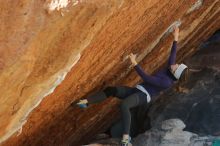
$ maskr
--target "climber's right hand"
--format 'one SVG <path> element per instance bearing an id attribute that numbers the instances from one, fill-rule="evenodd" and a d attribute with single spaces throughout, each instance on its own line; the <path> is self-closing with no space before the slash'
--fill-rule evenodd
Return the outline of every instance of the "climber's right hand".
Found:
<path id="1" fill-rule="evenodd" d="M 174 26 L 173 37 L 174 35 L 174 40 L 177 41 L 178 41 L 179 33 L 179 27 L 178 26 Z"/>
<path id="2" fill-rule="evenodd" d="M 133 66 L 137 65 L 136 56 L 136 54 L 135 56 L 132 52 L 129 56 L 131 62 Z"/>

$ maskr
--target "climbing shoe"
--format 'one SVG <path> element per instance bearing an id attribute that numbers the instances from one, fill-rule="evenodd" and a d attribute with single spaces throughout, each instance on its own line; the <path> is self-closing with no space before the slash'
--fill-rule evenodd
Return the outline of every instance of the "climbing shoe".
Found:
<path id="1" fill-rule="evenodd" d="M 78 107 L 83 108 L 87 108 L 88 107 L 88 103 L 87 100 L 83 99 L 85 100 L 81 100 L 77 103 Z"/>
<path id="2" fill-rule="evenodd" d="M 131 138 L 127 139 L 122 139 L 121 142 L 121 146 L 132 146 L 131 142 Z"/>

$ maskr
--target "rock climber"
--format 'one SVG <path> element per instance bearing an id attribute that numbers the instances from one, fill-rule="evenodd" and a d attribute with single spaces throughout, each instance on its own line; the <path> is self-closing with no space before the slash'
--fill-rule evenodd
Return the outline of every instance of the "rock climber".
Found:
<path id="1" fill-rule="evenodd" d="M 138 64 L 136 60 L 136 57 L 132 52 L 129 56 L 131 63 L 139 76 L 142 78 L 143 82 L 139 84 L 134 87 L 122 86 L 111 86 L 107 87 L 103 90 L 95 93 L 86 98 L 79 101 L 77 105 L 82 108 L 87 108 L 89 105 L 101 102 L 111 96 L 116 97 L 122 100 L 120 105 L 120 109 L 122 114 L 123 130 L 123 134 L 121 142 L 121 146 L 127 146 L 131 144 L 131 139 L 129 135 L 131 122 L 131 116 L 130 109 L 152 101 L 152 99 L 162 91 L 166 89 L 171 87 L 177 81 L 177 89 L 181 90 L 181 83 L 186 81 L 187 77 L 188 79 L 189 70 L 187 66 L 183 64 L 175 64 L 176 57 L 177 43 L 179 35 L 179 29 L 176 25 L 173 32 L 174 40 L 172 45 L 171 52 L 170 56 L 168 60 L 168 65 L 164 68 L 155 74 L 151 75 L 147 74 Z"/>

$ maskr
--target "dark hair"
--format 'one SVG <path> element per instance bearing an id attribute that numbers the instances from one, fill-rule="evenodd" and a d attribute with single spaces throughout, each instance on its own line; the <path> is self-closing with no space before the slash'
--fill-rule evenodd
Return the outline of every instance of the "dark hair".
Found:
<path id="1" fill-rule="evenodd" d="M 187 93 L 188 91 L 188 89 L 183 87 L 184 85 L 187 81 L 189 77 L 189 70 L 187 67 L 182 73 L 178 81 L 176 88 L 177 91 L 180 92 Z"/>

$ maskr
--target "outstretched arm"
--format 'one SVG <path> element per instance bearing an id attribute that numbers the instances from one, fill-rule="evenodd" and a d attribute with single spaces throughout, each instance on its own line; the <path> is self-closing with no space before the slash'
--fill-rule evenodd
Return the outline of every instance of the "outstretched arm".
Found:
<path id="1" fill-rule="evenodd" d="M 155 76 L 148 75 L 148 74 L 144 72 L 142 68 L 138 65 L 134 66 L 135 69 L 138 74 L 143 80 L 143 81 L 148 83 L 154 85 L 161 87 L 169 87 L 171 83 L 159 77 Z"/>
<path id="2" fill-rule="evenodd" d="M 170 86 L 170 82 L 168 82 L 161 78 L 154 76 L 149 75 L 145 73 L 143 69 L 138 65 L 135 58 L 137 57 L 135 55 L 131 53 L 130 56 L 129 56 L 132 63 L 132 64 L 140 77 L 144 80 L 143 81 L 148 83 L 154 85 L 161 87 L 168 87 Z"/>
<path id="3" fill-rule="evenodd" d="M 168 66 L 173 65 L 175 64 L 176 60 L 176 51 L 177 45 L 177 41 L 173 41 L 173 42 L 172 46 L 171 51 L 168 62 Z"/>
<path id="4" fill-rule="evenodd" d="M 175 26 L 173 34 L 174 38 L 173 44 L 172 45 L 171 52 L 168 62 L 168 66 L 173 65 L 174 65 L 176 61 L 176 57 L 177 43 L 179 35 L 179 29 L 180 28 L 176 27 Z"/>

